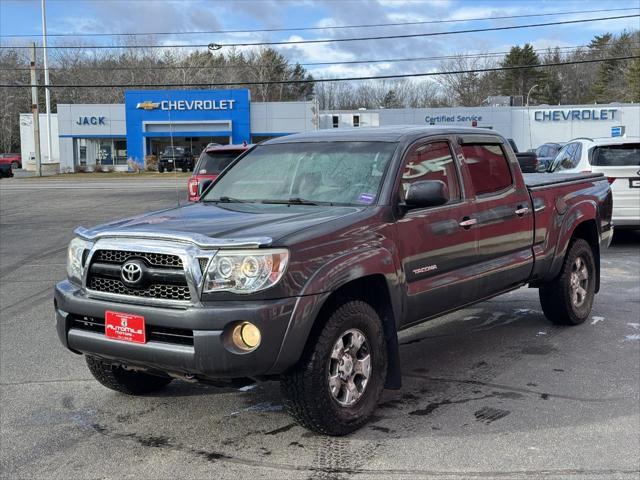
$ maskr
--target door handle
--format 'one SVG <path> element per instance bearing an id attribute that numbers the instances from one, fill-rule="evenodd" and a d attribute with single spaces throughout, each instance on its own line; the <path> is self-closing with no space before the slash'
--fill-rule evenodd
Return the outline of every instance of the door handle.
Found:
<path id="1" fill-rule="evenodd" d="M 464 217 L 463 221 L 461 221 L 458 225 L 466 229 L 468 229 L 472 226 L 476 224 L 477 224 L 477 219 L 475 218 Z"/>
<path id="2" fill-rule="evenodd" d="M 515 214 L 520 217 L 528 213 L 529 212 L 529 208 L 527 207 L 517 207 L 519 208 L 515 210 Z"/>

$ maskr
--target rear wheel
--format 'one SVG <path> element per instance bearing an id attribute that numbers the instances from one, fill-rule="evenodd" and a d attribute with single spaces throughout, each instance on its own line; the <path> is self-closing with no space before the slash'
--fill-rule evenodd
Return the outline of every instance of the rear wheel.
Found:
<path id="1" fill-rule="evenodd" d="M 97 358 L 87 355 L 86 360 L 89 370 L 96 380 L 104 386 L 112 390 L 129 395 L 142 395 L 162 389 L 173 380 L 169 377 L 161 377 L 141 372 L 126 370 L 119 366 L 115 366 L 107 363 Z"/>
<path id="2" fill-rule="evenodd" d="M 593 252 L 589 243 L 582 239 L 576 239 L 571 244 L 566 255 L 562 269 L 558 277 L 539 289 L 539 295 L 542 308 L 546 317 L 555 324 L 570 325 L 576 325 L 584 322 L 590 314 L 595 294 L 596 270 Z"/>
<path id="3" fill-rule="evenodd" d="M 159 173 L 163 173 L 165 169 L 165 167 L 161 164 L 159 164 L 158 167 L 158 171 Z"/>
<path id="4" fill-rule="evenodd" d="M 282 378 L 281 387 L 287 409 L 294 419 L 303 426 L 320 433 L 332 435 L 345 435 L 359 429 L 375 410 L 383 389 L 387 365 L 386 345 L 380 319 L 372 307 L 361 301 L 349 301 L 336 308 L 329 316 L 316 341 L 308 346 L 301 360 L 294 370 Z"/>
<path id="5" fill-rule="evenodd" d="M 11 166 L 13 170 L 18 169 L 20 168 L 20 164 L 18 162 L 14 161 L 12 163 L 11 161 Z"/>
<path id="6" fill-rule="evenodd" d="M 189 170 L 189 165 L 185 163 L 184 163 L 181 168 L 182 172 L 188 172 Z"/>

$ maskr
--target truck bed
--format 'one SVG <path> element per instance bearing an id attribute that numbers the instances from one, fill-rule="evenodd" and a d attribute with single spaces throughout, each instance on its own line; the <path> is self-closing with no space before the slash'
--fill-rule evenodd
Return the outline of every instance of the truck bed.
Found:
<path id="1" fill-rule="evenodd" d="M 603 173 L 570 173 L 566 174 L 534 173 L 523 174 L 525 184 L 528 188 L 533 189 L 539 187 L 544 187 L 568 182 L 592 179 L 595 178 L 603 177 Z"/>

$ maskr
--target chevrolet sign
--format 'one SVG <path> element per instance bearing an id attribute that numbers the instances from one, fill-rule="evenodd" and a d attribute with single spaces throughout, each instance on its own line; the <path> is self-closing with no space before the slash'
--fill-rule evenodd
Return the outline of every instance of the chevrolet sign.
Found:
<path id="1" fill-rule="evenodd" d="M 234 106 L 235 100 L 179 100 L 165 101 L 167 100 L 160 102 L 160 108 L 163 110 L 176 110 L 180 111 L 203 110 L 232 110 Z"/>
<path id="2" fill-rule="evenodd" d="M 149 110 L 159 109 L 166 111 L 181 111 L 204 110 L 231 110 L 234 108 L 235 100 L 164 100 L 160 102 L 145 101 L 138 103 L 136 107 L 138 109 Z"/>
<path id="3" fill-rule="evenodd" d="M 143 102 L 137 103 L 136 107 L 137 109 L 148 110 L 152 110 L 156 109 L 160 107 L 160 103 L 149 101 L 145 101 Z"/>

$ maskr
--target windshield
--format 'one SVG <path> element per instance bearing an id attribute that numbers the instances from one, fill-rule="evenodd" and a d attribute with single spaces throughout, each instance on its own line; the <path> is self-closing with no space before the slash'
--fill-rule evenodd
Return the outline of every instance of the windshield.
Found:
<path id="1" fill-rule="evenodd" d="M 196 174 L 218 174 L 228 166 L 230 165 L 233 160 L 243 152 L 243 150 L 237 150 L 235 151 L 205 152 L 203 152 L 195 169 Z"/>
<path id="2" fill-rule="evenodd" d="M 594 166 L 613 166 L 640 166 L 640 143 L 630 143 L 628 144 L 603 146 L 597 147 L 593 151 L 591 164 Z"/>
<path id="3" fill-rule="evenodd" d="M 379 192 L 383 175 L 396 147 L 396 143 L 374 142 L 321 142 L 317 143 L 290 143 L 258 146 L 241 159 L 219 179 L 206 195 L 204 201 L 228 200 L 239 201 L 298 203 L 293 200 L 321 203 L 354 204 L 367 205 L 375 202 Z"/>
<path id="4" fill-rule="evenodd" d="M 164 153 L 168 154 L 172 154 L 174 153 L 179 154 L 184 153 L 185 149 L 182 147 L 166 147 L 164 151 Z"/>

